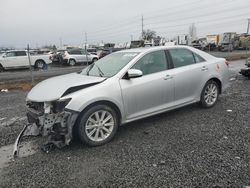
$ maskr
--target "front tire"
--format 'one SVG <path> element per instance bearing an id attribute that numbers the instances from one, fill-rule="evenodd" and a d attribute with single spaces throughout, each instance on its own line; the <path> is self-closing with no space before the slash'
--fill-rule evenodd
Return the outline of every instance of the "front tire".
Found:
<path id="1" fill-rule="evenodd" d="M 40 60 L 39 60 L 35 62 L 35 69 L 39 70 L 44 69 L 46 65 L 44 61 Z"/>
<path id="2" fill-rule="evenodd" d="M 0 63 L 0 72 L 4 72 L 4 69 L 2 65 Z"/>
<path id="3" fill-rule="evenodd" d="M 92 63 L 96 62 L 98 59 L 97 58 L 93 58 Z"/>
<path id="4" fill-rule="evenodd" d="M 118 128 L 119 122 L 117 114 L 115 110 L 110 107 L 106 105 L 98 105 L 92 107 L 82 114 L 82 116 L 77 126 L 77 129 L 78 135 L 82 142 L 90 146 L 99 146 L 107 143 L 112 140 Z"/>
<path id="5" fill-rule="evenodd" d="M 213 107 L 217 102 L 219 94 L 219 88 L 218 84 L 214 81 L 213 80 L 209 80 L 204 87 L 201 94 L 201 100 L 200 102 L 202 107 L 207 108 Z"/>

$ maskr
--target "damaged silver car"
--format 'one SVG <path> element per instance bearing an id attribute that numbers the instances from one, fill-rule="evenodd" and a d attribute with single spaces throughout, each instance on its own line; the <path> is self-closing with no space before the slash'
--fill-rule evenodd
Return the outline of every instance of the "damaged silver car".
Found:
<path id="1" fill-rule="evenodd" d="M 214 57 L 193 47 L 177 46 L 172 47 L 158 47 L 126 50 L 117 52 L 109 55 L 99 60 L 77 73 L 60 76 L 45 80 L 34 87 L 29 93 L 26 100 L 28 109 L 27 116 L 32 129 L 32 134 L 48 136 L 48 143 L 52 143 L 58 147 L 62 147 L 69 144 L 73 137 L 73 132 L 77 134 L 84 143 L 91 146 L 96 146 L 104 144 L 108 142 L 114 137 L 119 125 L 177 108 L 193 103 L 200 102 L 202 106 L 207 108 L 215 105 L 219 95 L 228 85 L 229 78 L 228 63 L 224 59 Z"/>

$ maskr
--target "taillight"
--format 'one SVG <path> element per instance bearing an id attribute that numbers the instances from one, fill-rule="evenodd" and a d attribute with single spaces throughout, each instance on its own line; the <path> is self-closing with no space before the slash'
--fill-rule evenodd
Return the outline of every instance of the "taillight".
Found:
<path id="1" fill-rule="evenodd" d="M 229 65 L 229 61 L 225 60 L 225 63 L 228 67 Z"/>

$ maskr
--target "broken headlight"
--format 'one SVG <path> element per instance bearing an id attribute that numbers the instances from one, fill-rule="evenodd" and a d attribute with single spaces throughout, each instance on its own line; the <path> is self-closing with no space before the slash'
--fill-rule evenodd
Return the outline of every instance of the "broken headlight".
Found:
<path id="1" fill-rule="evenodd" d="M 54 102 L 53 105 L 53 112 L 55 113 L 62 112 L 69 102 L 70 102 L 71 98 L 67 98 L 69 99 L 59 100 Z"/>

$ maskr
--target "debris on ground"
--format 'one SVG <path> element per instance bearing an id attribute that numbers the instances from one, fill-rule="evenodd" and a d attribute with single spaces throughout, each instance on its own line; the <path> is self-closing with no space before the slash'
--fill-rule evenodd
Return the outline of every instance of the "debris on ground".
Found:
<path id="1" fill-rule="evenodd" d="M 7 93 L 8 91 L 8 89 L 1 89 L 1 92 L 3 92 Z"/>
<path id="2" fill-rule="evenodd" d="M 165 165 L 166 163 L 166 161 L 165 160 L 162 160 L 157 164 L 161 165 Z"/>

